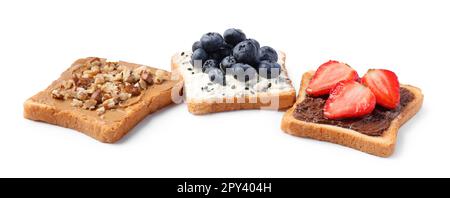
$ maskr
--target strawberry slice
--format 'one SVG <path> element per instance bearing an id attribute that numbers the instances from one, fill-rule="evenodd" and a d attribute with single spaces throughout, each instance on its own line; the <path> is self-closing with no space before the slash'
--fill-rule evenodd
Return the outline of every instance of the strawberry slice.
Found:
<path id="1" fill-rule="evenodd" d="M 338 82 L 342 81 L 353 80 L 357 80 L 358 76 L 357 72 L 348 65 L 344 63 L 341 63 L 337 61 L 330 60 L 319 67 L 315 73 L 306 90 L 307 94 L 313 96 L 317 96 L 329 94 L 332 88 L 334 88 Z"/>
<path id="2" fill-rule="evenodd" d="M 371 89 L 375 96 L 377 104 L 389 109 L 395 109 L 400 101 L 400 85 L 397 77 L 395 73 L 391 71 L 383 69 L 370 69 L 364 76 L 361 82 L 366 86 Z"/>
<path id="3" fill-rule="evenodd" d="M 333 119 L 354 118 L 361 117 L 365 115 L 370 114 L 374 109 L 376 104 L 376 100 L 375 96 L 370 89 L 355 81 L 343 81 L 338 83 L 335 88 L 331 91 L 330 95 L 325 104 L 324 109 L 324 114 L 326 118 Z"/>

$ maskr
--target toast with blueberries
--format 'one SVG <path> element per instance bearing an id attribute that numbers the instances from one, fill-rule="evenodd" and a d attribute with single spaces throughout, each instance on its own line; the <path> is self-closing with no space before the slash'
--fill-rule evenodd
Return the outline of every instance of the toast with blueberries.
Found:
<path id="1" fill-rule="evenodd" d="M 292 135 L 326 141 L 346 146 L 374 155 L 382 157 L 388 157 L 394 152 L 398 131 L 400 127 L 417 113 L 423 104 L 423 96 L 419 88 L 409 85 L 400 84 L 395 73 L 385 69 L 371 69 L 360 79 L 357 72 L 347 64 L 335 61 L 330 61 L 321 65 L 316 71 L 304 72 L 296 104 L 286 112 L 282 120 L 281 129 L 287 133 Z"/>
<path id="2" fill-rule="evenodd" d="M 231 28 L 225 31 L 223 35 L 213 32 L 205 34 L 201 37 L 200 41 L 195 42 L 192 47 L 192 51 L 179 52 L 172 57 L 171 61 L 173 77 L 183 79 L 184 83 L 184 94 L 189 111 L 194 114 L 204 114 L 227 111 L 245 109 L 264 109 L 277 110 L 286 109 L 292 106 L 295 101 L 295 90 L 288 75 L 285 64 L 286 54 L 280 51 L 277 51 L 271 47 L 267 46 L 261 47 L 258 41 L 254 39 L 248 39 L 244 33 L 238 29 Z"/>

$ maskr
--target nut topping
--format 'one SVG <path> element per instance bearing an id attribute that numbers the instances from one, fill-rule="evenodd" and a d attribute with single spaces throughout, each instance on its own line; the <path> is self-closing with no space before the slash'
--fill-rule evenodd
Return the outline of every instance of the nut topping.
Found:
<path id="1" fill-rule="evenodd" d="M 133 96 L 141 95 L 140 94 L 140 88 L 132 85 L 126 85 L 125 88 L 125 92 L 129 93 Z"/>
<path id="2" fill-rule="evenodd" d="M 139 96 L 145 89 L 154 84 L 160 84 L 167 78 L 164 71 L 158 70 L 153 74 L 144 66 L 132 70 L 129 68 L 116 62 L 107 62 L 98 58 L 94 58 L 83 66 L 81 71 L 77 71 L 72 74 L 72 79 L 66 80 L 61 83 L 59 87 L 51 91 L 51 96 L 56 99 L 61 100 L 71 100 L 71 106 L 88 110 L 95 110 L 100 117 L 108 110 L 120 107 L 118 103 L 122 104 L 133 97 Z"/>
<path id="3" fill-rule="evenodd" d="M 84 102 L 83 107 L 81 108 L 85 109 L 94 110 L 96 107 L 97 101 L 93 99 L 89 99 L 85 101 Z"/>
<path id="4" fill-rule="evenodd" d="M 89 86 L 93 81 L 93 79 L 91 78 L 85 78 L 84 75 L 80 78 L 74 79 L 74 80 L 76 84 L 76 86 L 80 87 L 84 87 L 85 88 Z"/>
<path id="5" fill-rule="evenodd" d="M 154 81 L 155 84 L 160 84 L 164 82 L 167 77 L 164 71 L 160 70 L 157 70 L 155 73 L 155 77 L 153 81 Z"/>
<path id="6" fill-rule="evenodd" d="M 74 107 L 82 107 L 83 105 L 83 101 L 77 99 L 73 99 L 71 105 Z"/>
<path id="7" fill-rule="evenodd" d="M 102 91 L 99 89 L 98 89 L 91 95 L 91 99 L 93 99 L 97 101 L 99 103 L 103 102 L 102 101 Z"/>
<path id="8" fill-rule="evenodd" d="M 103 106 L 106 110 L 111 109 L 115 107 L 116 103 L 113 98 L 109 98 L 111 99 L 105 100 L 102 104 Z"/>
<path id="9" fill-rule="evenodd" d="M 147 82 L 145 80 L 141 79 L 140 78 L 139 82 L 138 82 L 141 89 L 147 89 Z"/>
<path id="10" fill-rule="evenodd" d="M 60 90 L 56 89 L 52 91 L 51 94 L 53 98 L 58 99 L 64 99 L 64 97 L 60 92 Z"/>
<path id="11" fill-rule="evenodd" d="M 151 73 L 145 70 L 141 73 L 141 79 L 142 79 L 150 85 L 154 84 L 153 83 L 153 77 Z"/>
<path id="12" fill-rule="evenodd" d="M 103 107 L 101 107 L 96 110 L 98 115 L 100 115 L 104 114 L 106 110 L 105 107 L 101 106 Z"/>

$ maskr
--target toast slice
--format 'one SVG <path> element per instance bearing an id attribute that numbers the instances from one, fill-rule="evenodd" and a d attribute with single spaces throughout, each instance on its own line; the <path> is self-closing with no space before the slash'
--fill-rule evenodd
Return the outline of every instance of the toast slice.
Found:
<path id="1" fill-rule="evenodd" d="M 119 140 L 147 115 L 160 109 L 172 103 L 171 94 L 171 89 L 177 82 L 170 79 L 170 72 L 126 62 L 108 62 L 104 59 L 90 57 L 77 60 L 56 80 L 44 90 L 25 101 L 24 106 L 24 117 L 31 120 L 41 121 L 60 126 L 77 130 L 99 141 L 107 143 L 113 143 Z M 142 76 L 146 72 L 147 81 L 143 81 Z M 139 82 L 132 85 L 133 81 Z M 137 74 L 138 70 L 141 75 Z M 91 89 L 99 90 L 98 92 Z"/>
<path id="2" fill-rule="evenodd" d="M 282 52 L 278 52 L 279 58 L 278 62 L 281 67 L 281 73 L 278 78 L 268 79 L 260 77 L 258 81 L 252 84 L 239 82 L 235 78 L 226 76 L 226 85 L 221 85 L 210 82 L 207 74 L 202 73 L 200 68 L 194 67 L 190 62 L 192 52 L 182 52 L 174 55 L 171 60 L 172 72 L 176 79 L 184 79 L 184 93 L 189 112 L 198 115 L 219 112 L 247 109 L 257 109 L 284 110 L 292 106 L 295 101 L 295 90 L 289 77 L 286 69 L 285 62 L 286 55 Z"/>
<path id="3" fill-rule="evenodd" d="M 399 128 L 419 111 L 423 102 L 423 96 L 420 89 L 409 85 L 401 85 L 402 89 L 406 89 L 414 95 L 413 99 L 409 102 L 391 122 L 387 129 L 383 131 L 380 136 L 370 136 L 354 130 L 333 125 L 321 124 L 299 120 L 294 117 L 294 112 L 298 104 L 299 104 L 306 98 L 306 94 L 305 90 L 308 86 L 314 74 L 314 70 L 303 74 L 298 97 L 295 105 L 284 114 L 281 125 L 282 130 L 289 134 L 297 136 L 315 139 L 335 143 L 368 153 L 374 155 L 382 157 L 388 157 L 393 153 L 395 146 Z"/>

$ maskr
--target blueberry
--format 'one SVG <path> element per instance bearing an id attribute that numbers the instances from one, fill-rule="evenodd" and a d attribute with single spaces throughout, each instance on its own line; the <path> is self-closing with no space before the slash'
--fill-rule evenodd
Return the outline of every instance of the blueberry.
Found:
<path id="1" fill-rule="evenodd" d="M 224 35 L 224 38 L 225 42 L 234 46 L 239 43 L 245 40 L 246 39 L 246 35 L 240 29 L 230 28 L 225 31 L 223 35 Z"/>
<path id="2" fill-rule="evenodd" d="M 259 53 L 259 60 L 261 61 L 266 60 L 272 62 L 277 62 L 278 60 L 278 56 L 276 51 L 272 48 L 268 46 L 263 46 L 265 47 L 261 47 Z"/>
<path id="3" fill-rule="evenodd" d="M 200 41 L 196 41 L 194 44 L 193 42 L 192 49 L 193 52 L 197 49 L 201 48 L 201 44 Z"/>
<path id="4" fill-rule="evenodd" d="M 232 46 L 225 44 L 219 49 L 218 53 L 219 51 L 219 54 L 223 57 L 220 59 L 222 59 L 227 56 L 231 55 L 233 47 L 232 49 Z"/>
<path id="5" fill-rule="evenodd" d="M 237 63 L 231 66 L 231 74 L 233 77 L 234 78 L 242 82 L 247 81 L 248 81 L 257 77 L 257 73 L 255 69 L 251 66 L 247 64 Z"/>
<path id="6" fill-rule="evenodd" d="M 207 72 L 209 79 L 211 82 L 216 83 L 223 85 L 225 83 L 224 78 L 225 80 L 222 70 L 221 70 L 217 68 L 212 68 L 207 71 Z"/>
<path id="7" fill-rule="evenodd" d="M 236 45 L 227 44 L 229 43 L 224 42 L 223 45 L 224 47 L 228 47 L 230 49 L 234 49 L 232 48 Z"/>
<path id="8" fill-rule="evenodd" d="M 258 48 L 249 40 L 245 40 L 237 44 L 233 49 L 233 55 L 239 63 L 254 64 L 256 63 L 258 58 L 259 58 Z"/>
<path id="9" fill-rule="evenodd" d="M 211 53 L 210 52 L 210 57 L 211 59 L 215 59 L 219 61 L 220 61 L 225 57 L 230 55 L 232 51 L 232 50 L 229 46 L 224 44 L 224 45 L 221 46 L 220 49 Z"/>
<path id="10" fill-rule="evenodd" d="M 265 60 L 264 60 L 259 63 L 258 71 L 259 69 L 259 74 L 260 76 L 268 79 L 273 78 L 277 78 L 281 72 L 281 68 L 279 64 L 277 62 L 273 62 Z"/>
<path id="11" fill-rule="evenodd" d="M 202 72 L 208 72 L 208 70 L 215 68 L 216 68 L 220 67 L 218 65 L 218 61 L 214 59 L 208 59 L 207 61 L 206 59 L 206 63 L 205 61 L 202 67 Z"/>
<path id="12" fill-rule="evenodd" d="M 259 50 L 260 49 L 260 45 L 258 41 L 254 39 L 246 39 L 252 42 L 257 48 Z"/>
<path id="13" fill-rule="evenodd" d="M 222 60 L 220 64 L 220 67 L 225 73 L 227 69 L 233 67 L 231 66 L 237 63 L 235 58 L 233 57 L 235 56 L 228 56 L 226 57 Z"/>
<path id="14" fill-rule="evenodd" d="M 201 38 L 200 40 L 202 48 L 206 51 L 209 52 L 213 52 L 219 50 L 222 45 L 224 42 L 224 40 L 222 36 L 218 33 L 210 32 L 211 33 L 204 34 Z"/>
<path id="15" fill-rule="evenodd" d="M 200 61 L 200 66 L 208 59 L 208 55 L 206 51 L 201 48 L 197 48 L 199 49 L 196 49 L 193 53 L 191 57 L 191 65 L 192 63 L 195 67 L 196 65 L 194 64 L 199 64 L 195 62 Z"/>

